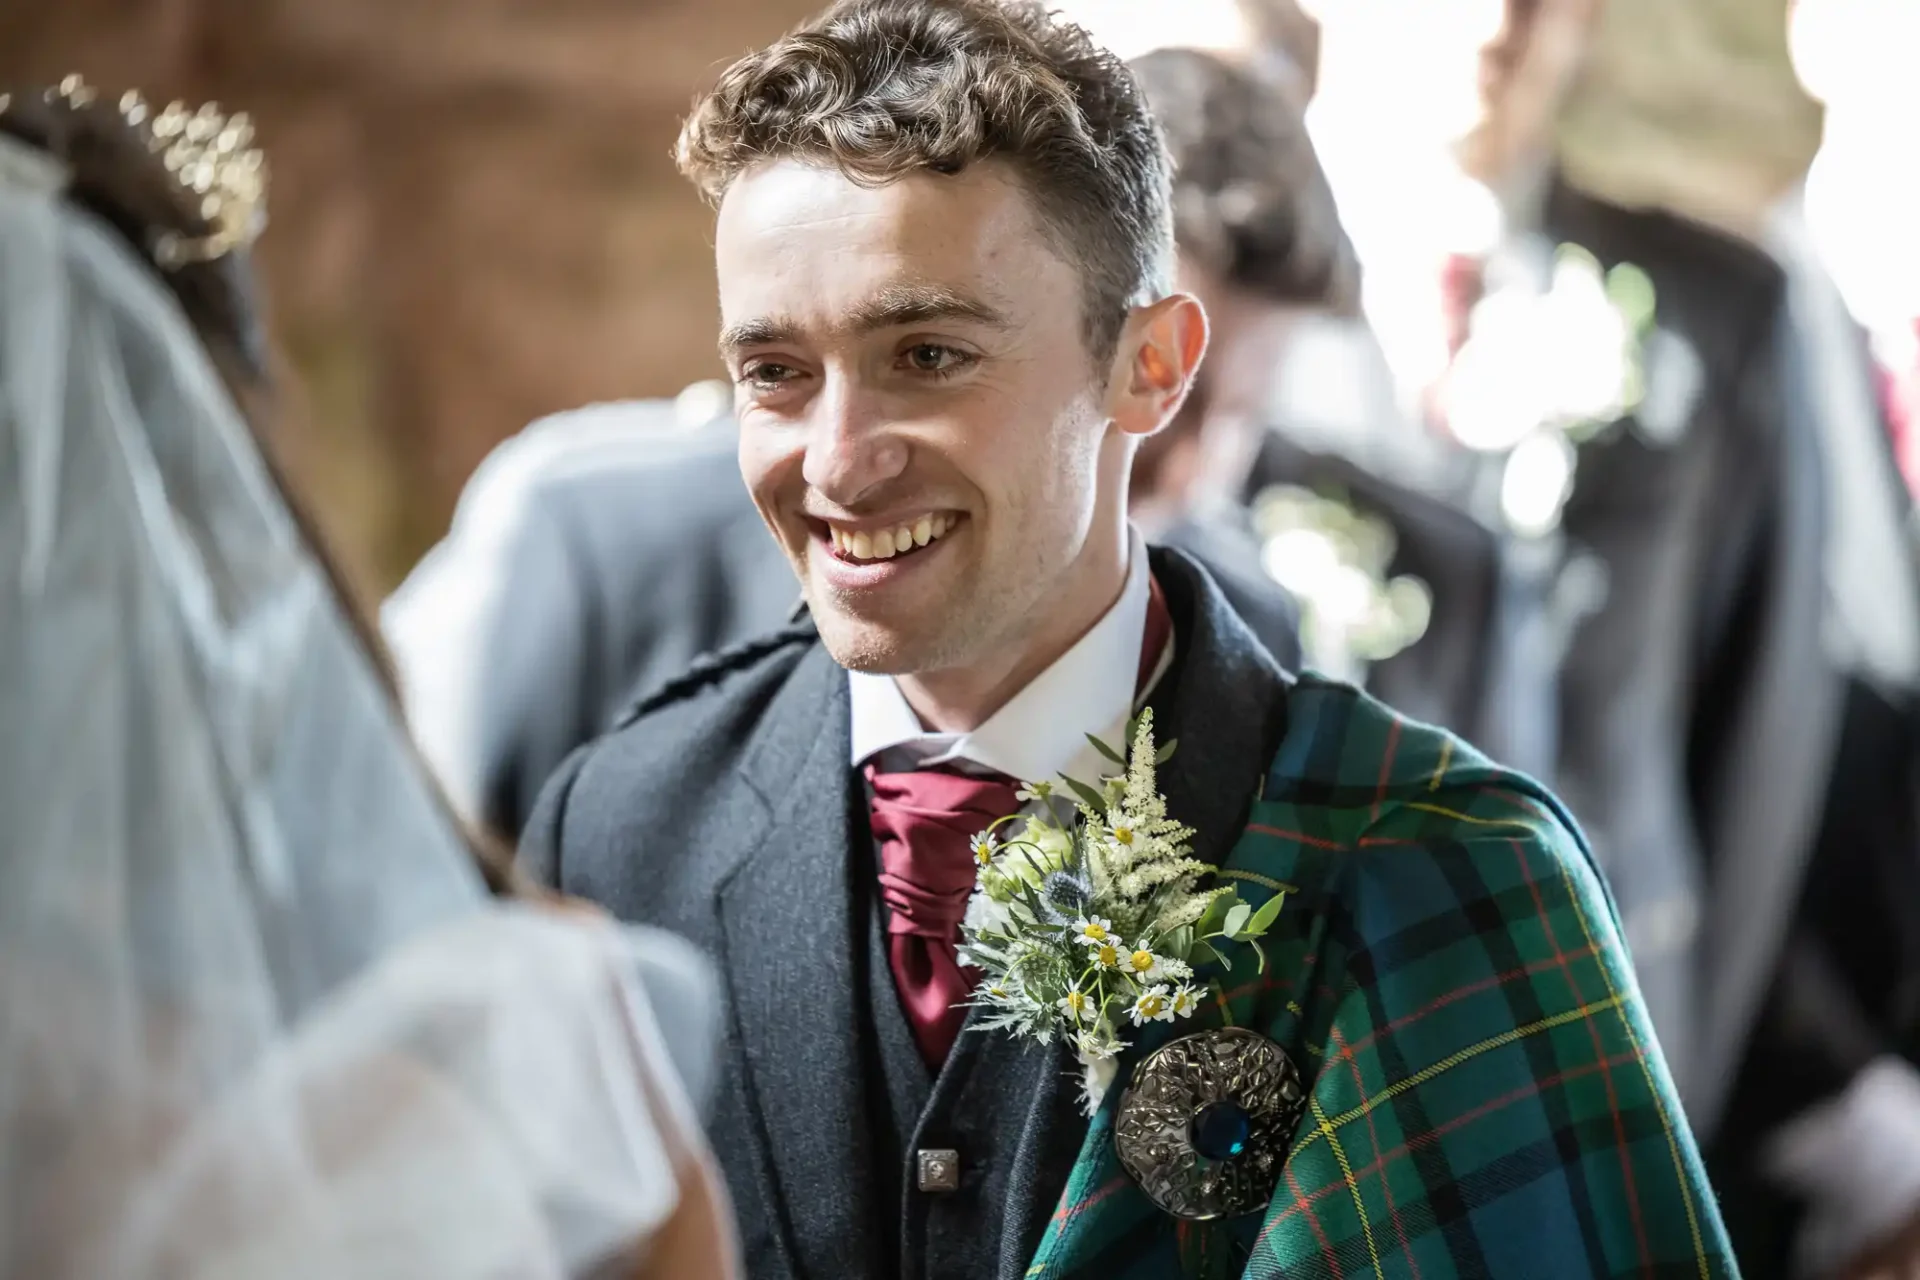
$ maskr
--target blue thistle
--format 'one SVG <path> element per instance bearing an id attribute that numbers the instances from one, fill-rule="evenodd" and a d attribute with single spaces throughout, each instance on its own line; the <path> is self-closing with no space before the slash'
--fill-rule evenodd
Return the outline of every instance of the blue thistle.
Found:
<path id="1" fill-rule="evenodd" d="M 1093 891 L 1090 880 L 1083 875 L 1067 871 L 1057 871 L 1049 874 L 1043 879 L 1039 896 L 1042 918 L 1046 923 L 1058 926 L 1067 926 L 1085 913 L 1092 901 Z"/>

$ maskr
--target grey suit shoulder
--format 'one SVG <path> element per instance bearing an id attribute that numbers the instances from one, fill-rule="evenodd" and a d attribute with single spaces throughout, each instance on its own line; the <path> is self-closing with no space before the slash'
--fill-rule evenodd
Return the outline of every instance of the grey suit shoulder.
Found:
<path id="1" fill-rule="evenodd" d="M 728 845 L 727 829 L 755 825 L 765 817 L 765 801 L 753 790 L 726 785 L 755 739 L 755 729 L 785 691 L 796 668 L 810 655 L 829 663 L 810 619 L 700 657 L 683 673 L 646 690 L 629 705 L 609 732 L 578 747 L 552 775 L 538 797 L 521 837 L 520 862 L 543 884 L 612 905 L 654 898 L 662 860 L 643 838 L 660 823 L 714 835 L 716 845 Z M 598 860 L 591 867 L 563 865 L 563 847 L 624 847 L 627 856 Z M 710 892 L 712 863 L 704 861 L 674 864 L 690 877 L 679 889 Z M 643 777 L 654 783 L 645 794 L 634 794 L 623 780 Z M 594 795 L 595 803 L 574 804 L 575 793 Z"/>
<path id="2" fill-rule="evenodd" d="M 756 667 L 782 654 L 817 639 L 817 630 L 809 618 L 766 635 L 758 636 L 698 657 L 684 672 L 638 694 L 628 706 L 615 717 L 612 730 L 618 733 L 651 714 L 714 689 L 736 676 L 745 677 Z"/>

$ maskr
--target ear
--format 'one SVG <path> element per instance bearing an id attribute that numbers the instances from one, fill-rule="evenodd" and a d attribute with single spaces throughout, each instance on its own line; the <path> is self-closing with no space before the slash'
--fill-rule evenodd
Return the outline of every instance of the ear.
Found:
<path id="1" fill-rule="evenodd" d="M 1108 382 L 1107 415 L 1124 434 L 1151 436 L 1174 418 L 1189 391 L 1208 345 L 1209 325 L 1204 309 L 1194 296 L 1178 292 L 1145 307 L 1134 308 L 1122 333 Z"/>

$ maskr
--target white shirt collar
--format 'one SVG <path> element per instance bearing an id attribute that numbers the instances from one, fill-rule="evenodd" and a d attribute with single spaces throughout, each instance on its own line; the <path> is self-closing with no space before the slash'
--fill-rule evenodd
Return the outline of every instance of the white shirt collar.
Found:
<path id="1" fill-rule="evenodd" d="M 1130 525 L 1127 578 L 1119 599 L 1085 635 L 989 718 L 969 733 L 937 733 L 924 729 L 892 676 L 849 671 L 852 719 L 851 762 L 857 768 L 883 751 L 907 748 L 918 766 L 964 761 L 1022 780 L 1050 780 L 1061 774 L 1091 783 L 1112 768 L 1085 740 L 1090 733 L 1117 747 L 1133 708 L 1150 591 L 1148 562 L 1143 537 Z"/>

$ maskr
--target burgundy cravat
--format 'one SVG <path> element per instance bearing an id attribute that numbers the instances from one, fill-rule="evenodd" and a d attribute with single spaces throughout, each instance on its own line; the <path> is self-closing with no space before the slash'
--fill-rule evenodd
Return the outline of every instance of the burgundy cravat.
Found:
<path id="1" fill-rule="evenodd" d="M 865 772 L 871 787 L 871 828 L 881 856 L 880 887 L 889 911 L 889 959 L 897 993 L 924 1060 L 937 1073 L 965 1021 L 966 1001 L 978 975 L 961 967 L 956 956 L 959 929 L 977 876 L 970 840 L 998 819 L 1019 811 L 1014 782 L 1001 775 L 967 775 L 943 767 L 885 774 L 869 763 Z M 1135 689 L 1143 690 L 1156 669 L 1172 631 L 1171 618 L 1157 581 L 1150 579 L 1150 598 Z"/>
<path id="2" fill-rule="evenodd" d="M 966 1000 L 973 984 L 956 959 L 957 936 L 975 880 L 976 867 L 969 840 L 996 820 L 1020 809 L 1013 782 L 1002 776 L 971 776 L 940 769 L 885 774 L 870 765 L 866 773 L 872 788 L 871 822 L 881 857 L 880 887 L 889 911 L 889 959 L 899 997 L 925 1061 L 937 1072 L 964 1021 Z"/>

